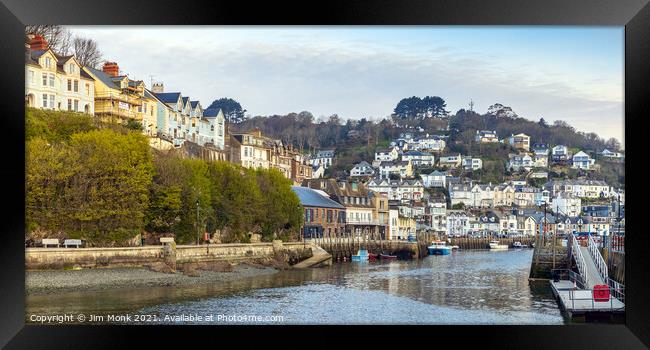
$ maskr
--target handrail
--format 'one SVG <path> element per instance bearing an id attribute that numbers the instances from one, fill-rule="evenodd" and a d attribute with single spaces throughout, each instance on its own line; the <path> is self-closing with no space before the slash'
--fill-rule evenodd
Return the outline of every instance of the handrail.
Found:
<path id="1" fill-rule="evenodd" d="M 598 249 L 598 247 L 590 234 L 588 237 L 588 249 L 595 263 L 599 273 L 604 282 L 607 283 L 608 279 L 608 270 L 607 265 Z"/>
<path id="2" fill-rule="evenodd" d="M 577 266 L 582 280 L 580 281 L 585 285 L 589 285 L 585 267 L 585 261 L 583 256 L 578 242 L 574 234 L 571 234 L 571 247 L 573 255 L 576 261 Z"/>

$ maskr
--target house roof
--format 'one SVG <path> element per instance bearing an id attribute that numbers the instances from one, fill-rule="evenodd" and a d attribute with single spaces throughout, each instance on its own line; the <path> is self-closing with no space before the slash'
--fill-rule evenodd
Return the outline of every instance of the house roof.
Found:
<path id="1" fill-rule="evenodd" d="M 447 173 L 443 172 L 437 170 L 435 170 L 428 175 L 433 176 L 446 176 L 446 174 Z"/>
<path id="2" fill-rule="evenodd" d="M 199 103 L 199 101 L 190 101 L 190 104 L 192 109 L 196 108 Z"/>
<path id="3" fill-rule="evenodd" d="M 305 206 L 318 207 L 332 208 L 339 209 L 345 209 L 344 206 L 326 197 L 314 190 L 310 188 L 298 186 L 292 186 L 291 188 L 293 192 L 297 195 L 300 201 L 301 205 Z"/>
<path id="4" fill-rule="evenodd" d="M 93 75 L 108 87 L 116 89 L 120 89 L 120 86 L 116 84 L 116 83 L 113 78 L 115 78 L 100 70 L 90 67 L 86 67 L 90 72 Z"/>
<path id="5" fill-rule="evenodd" d="M 354 167 L 372 167 L 369 163 L 365 161 L 361 161 L 361 162 L 355 165 Z"/>
<path id="6" fill-rule="evenodd" d="M 209 118 L 213 117 L 217 117 L 221 109 L 217 108 L 208 108 L 210 109 L 205 109 L 203 112 L 203 117 Z"/>
<path id="7" fill-rule="evenodd" d="M 573 156 L 574 157 L 581 157 L 579 156 L 585 157 L 583 156 L 589 157 L 589 155 L 582 151 L 580 151 Z"/>
<path id="8" fill-rule="evenodd" d="M 170 93 L 155 93 L 155 95 L 158 99 L 164 103 L 177 103 L 178 99 L 180 95 L 180 92 L 172 92 Z"/>

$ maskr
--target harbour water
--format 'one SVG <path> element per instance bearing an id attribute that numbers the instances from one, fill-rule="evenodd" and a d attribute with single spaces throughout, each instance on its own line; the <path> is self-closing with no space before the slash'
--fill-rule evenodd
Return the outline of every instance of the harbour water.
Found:
<path id="1" fill-rule="evenodd" d="M 430 256 L 420 260 L 358 263 L 335 263 L 330 267 L 301 270 L 288 270 L 269 275 L 248 277 L 237 281 L 208 285 L 185 287 L 159 287 L 142 289 L 65 293 L 43 297 L 29 297 L 27 301 L 29 312 L 50 313 L 56 308 L 70 312 L 92 312 L 96 314 L 125 313 L 154 315 L 156 322 L 174 323 L 243 324 L 559 324 L 566 323 L 547 284 L 532 287 L 528 280 L 533 250 L 500 251 L 456 251 L 446 256 Z M 176 318 L 165 320 L 165 316 L 181 316 L 201 316 L 202 320 Z"/>

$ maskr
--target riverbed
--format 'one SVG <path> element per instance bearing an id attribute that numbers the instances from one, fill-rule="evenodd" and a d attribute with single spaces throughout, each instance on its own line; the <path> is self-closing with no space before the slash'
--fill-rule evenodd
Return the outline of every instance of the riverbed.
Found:
<path id="1" fill-rule="evenodd" d="M 127 289 L 68 292 L 45 295 L 31 295 L 27 297 L 27 318 L 31 314 L 51 314 L 62 313 L 98 315 L 104 317 L 96 323 L 120 323 L 107 321 L 106 316 L 118 314 L 148 315 L 147 322 L 179 324 L 456 324 L 561 324 L 566 323 L 547 285 L 531 286 L 528 279 L 533 250 L 510 250 L 506 251 L 468 250 L 455 252 L 447 256 L 430 256 L 421 260 L 359 263 L 336 263 L 329 267 L 300 270 L 288 270 L 224 280 L 212 283 Z"/>

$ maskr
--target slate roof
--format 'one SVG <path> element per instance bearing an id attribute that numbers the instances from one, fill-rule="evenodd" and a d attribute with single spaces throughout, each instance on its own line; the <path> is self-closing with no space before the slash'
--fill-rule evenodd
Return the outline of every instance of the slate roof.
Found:
<path id="1" fill-rule="evenodd" d="M 199 101 L 190 101 L 191 107 L 192 109 L 196 108 L 197 104 L 198 106 Z"/>
<path id="2" fill-rule="evenodd" d="M 316 191 L 310 188 L 298 186 L 292 186 L 291 189 L 298 197 L 302 206 L 319 207 L 340 209 L 344 209 L 346 208 L 342 205 L 320 194 Z"/>
<path id="3" fill-rule="evenodd" d="M 117 85 L 111 76 L 100 70 L 90 67 L 86 67 L 94 76 L 102 82 L 109 87 L 117 89 L 121 88 L 119 87 L 121 86 Z"/>
<path id="4" fill-rule="evenodd" d="M 174 92 L 170 93 L 155 93 L 156 97 L 161 101 L 164 103 L 176 103 L 178 100 L 179 95 L 180 97 L 180 92 Z"/>
<path id="5" fill-rule="evenodd" d="M 207 118 L 216 117 L 218 116 L 219 112 L 222 109 L 216 108 L 208 108 L 210 109 L 205 109 L 203 112 L 203 117 Z"/>

